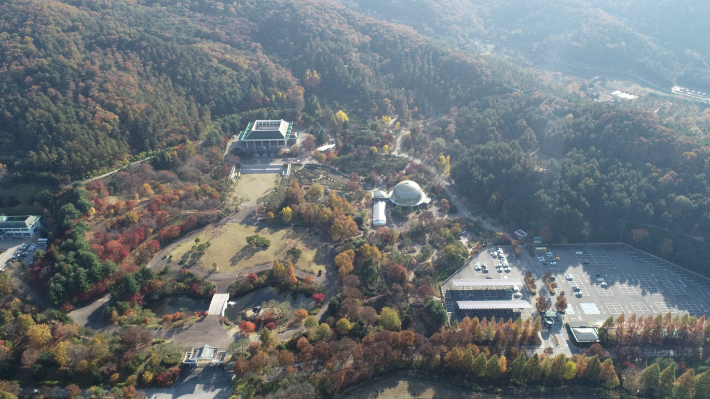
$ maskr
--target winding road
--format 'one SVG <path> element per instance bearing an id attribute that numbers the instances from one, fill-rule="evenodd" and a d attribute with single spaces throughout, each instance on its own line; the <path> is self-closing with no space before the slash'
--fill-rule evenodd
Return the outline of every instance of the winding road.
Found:
<path id="1" fill-rule="evenodd" d="M 478 220 L 459 199 L 453 189 L 452 185 L 438 172 L 436 168 L 430 165 L 425 161 L 411 155 L 405 152 L 400 151 L 403 134 L 399 134 L 396 140 L 395 150 L 392 151 L 391 155 L 406 158 L 416 163 L 428 167 L 431 175 L 437 184 L 443 188 L 447 195 L 456 206 L 458 210 L 459 215 L 477 223 L 485 229 L 494 232 L 501 232 L 505 233 L 503 230 L 493 225 L 489 222 L 485 220 Z"/>

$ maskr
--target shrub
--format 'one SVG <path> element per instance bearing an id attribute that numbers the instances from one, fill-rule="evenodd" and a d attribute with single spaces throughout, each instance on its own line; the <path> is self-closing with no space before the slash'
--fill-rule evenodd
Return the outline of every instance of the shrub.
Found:
<path id="1" fill-rule="evenodd" d="M 253 247 L 269 247 L 271 243 L 267 238 L 257 235 L 247 236 L 246 240 L 249 245 Z"/>

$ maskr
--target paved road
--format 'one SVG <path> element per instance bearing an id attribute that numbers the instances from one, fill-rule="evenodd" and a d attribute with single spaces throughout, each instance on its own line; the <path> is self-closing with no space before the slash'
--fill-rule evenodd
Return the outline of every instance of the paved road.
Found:
<path id="1" fill-rule="evenodd" d="M 85 327 L 96 329 L 106 328 L 109 324 L 104 312 L 110 298 L 110 294 L 107 294 L 96 300 L 90 304 L 83 307 L 75 309 L 67 314 L 75 323 Z"/>
<path id="2" fill-rule="evenodd" d="M 448 196 L 458 208 L 458 216 L 460 216 L 474 221 L 487 230 L 494 232 L 504 232 L 504 231 L 485 220 L 477 221 L 475 217 L 458 198 L 452 187 L 439 172 L 425 161 L 401 151 L 400 153 L 402 133 L 396 139 L 396 147 L 392 154 L 393 156 L 397 156 L 407 158 L 414 162 L 428 167 L 432 176 L 438 185 L 442 187 Z"/>
<path id="3" fill-rule="evenodd" d="M 129 166 L 137 164 L 148 160 L 153 158 L 155 156 L 152 156 L 133 162 L 128 165 L 118 168 L 112 171 L 99 176 L 82 180 L 77 181 L 75 182 L 82 183 L 87 183 L 87 182 L 106 177 L 116 173 L 121 170 Z"/>
<path id="4" fill-rule="evenodd" d="M 207 367 L 205 368 L 198 368 L 184 369 L 175 384 L 169 387 L 161 388 L 150 388 L 145 390 L 146 398 L 151 399 L 226 399 L 232 394 L 231 383 L 228 374 L 218 367 Z"/>

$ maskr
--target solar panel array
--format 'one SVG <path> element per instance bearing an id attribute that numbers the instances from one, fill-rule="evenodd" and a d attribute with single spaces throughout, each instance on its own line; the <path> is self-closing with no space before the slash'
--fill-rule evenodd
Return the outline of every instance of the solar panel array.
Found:
<path id="1" fill-rule="evenodd" d="M 456 301 L 460 310 L 488 310 L 511 309 L 523 309 L 532 307 L 529 302 L 522 300 L 493 300 L 489 301 Z"/>
<path id="2" fill-rule="evenodd" d="M 456 279 L 452 281 L 453 287 L 461 288 L 468 287 L 502 287 L 521 286 L 521 281 L 514 279 Z"/>

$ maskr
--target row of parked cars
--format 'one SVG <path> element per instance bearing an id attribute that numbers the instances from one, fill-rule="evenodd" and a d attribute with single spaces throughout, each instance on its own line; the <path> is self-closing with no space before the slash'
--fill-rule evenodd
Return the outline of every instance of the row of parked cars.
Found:
<path id="1" fill-rule="evenodd" d="M 8 261 L 16 260 L 20 258 L 25 257 L 30 254 L 34 252 L 36 248 L 36 244 L 23 244 L 15 251 L 13 255 Z"/>
<path id="2" fill-rule="evenodd" d="M 560 257 L 555 257 L 553 253 L 550 251 L 545 252 L 547 253 L 542 254 L 538 254 L 538 259 L 541 263 L 543 265 L 556 265 L 556 262 L 560 260 Z"/>

